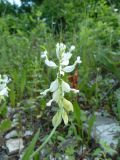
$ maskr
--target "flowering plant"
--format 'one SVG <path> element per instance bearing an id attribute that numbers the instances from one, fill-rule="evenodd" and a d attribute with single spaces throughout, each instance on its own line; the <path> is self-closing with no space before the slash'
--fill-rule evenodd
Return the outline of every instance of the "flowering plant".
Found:
<path id="1" fill-rule="evenodd" d="M 3 75 L 2 77 L 0 73 L 0 102 L 5 99 L 4 98 L 4 97 L 8 97 L 8 93 L 9 89 L 7 86 L 7 85 L 10 81 L 10 80 L 7 75 Z"/>
<path id="2" fill-rule="evenodd" d="M 53 118 L 52 121 L 54 128 L 57 124 L 57 127 L 61 122 L 62 118 L 66 126 L 68 123 L 68 117 L 67 113 L 70 111 L 73 111 L 73 106 L 71 102 L 66 99 L 65 98 L 64 96 L 66 92 L 68 92 L 67 93 L 71 91 L 75 93 L 77 93 L 80 91 L 73 88 L 70 88 L 69 84 L 65 82 L 62 78 L 66 72 L 67 73 L 72 72 L 75 68 L 75 66 L 79 63 L 81 63 L 80 57 L 78 56 L 76 61 L 75 61 L 73 65 L 69 65 L 70 58 L 72 57 L 72 52 L 74 51 L 75 47 L 76 46 L 71 46 L 68 52 L 66 52 L 66 45 L 62 43 L 57 43 L 56 48 L 56 54 L 58 61 L 58 65 L 57 65 L 52 61 L 48 59 L 48 52 L 46 51 L 43 52 L 41 57 L 44 58 L 45 58 L 45 64 L 50 67 L 58 70 L 57 75 L 57 76 L 56 80 L 52 82 L 49 89 L 47 89 L 43 92 L 41 94 L 45 96 L 48 92 L 52 92 L 53 93 L 52 98 L 47 104 L 47 106 L 51 106 L 51 103 L 54 101 L 58 104 L 59 108 L 59 109 Z"/>
<path id="3" fill-rule="evenodd" d="M 45 59 L 45 64 L 50 67 L 54 69 L 57 69 L 57 76 L 55 80 L 51 83 L 49 88 L 42 92 L 41 95 L 46 96 L 48 92 L 52 92 L 52 98 L 47 104 L 47 106 L 51 106 L 52 102 L 54 101 L 58 104 L 59 108 L 57 112 L 54 116 L 52 120 L 52 123 L 54 127 L 50 134 L 47 138 L 42 144 L 36 151 L 32 153 L 31 158 L 32 159 L 44 146 L 47 143 L 54 133 L 57 127 L 58 127 L 62 120 L 63 119 L 65 125 L 69 124 L 68 123 L 68 113 L 71 111 L 73 111 L 73 107 L 72 103 L 65 98 L 65 93 L 67 93 L 71 91 L 75 93 L 79 93 L 79 90 L 77 90 L 73 88 L 70 87 L 68 83 L 66 83 L 63 79 L 64 74 L 67 73 L 72 72 L 75 68 L 78 63 L 82 63 L 81 62 L 79 55 L 73 65 L 69 65 L 70 58 L 72 57 L 72 52 L 74 51 L 75 47 L 76 46 L 71 46 L 68 52 L 66 52 L 66 45 L 62 43 L 57 43 L 56 48 L 56 54 L 58 61 L 58 65 L 54 62 L 48 59 L 48 53 L 45 49 L 44 53 L 43 51 L 41 57 Z"/>

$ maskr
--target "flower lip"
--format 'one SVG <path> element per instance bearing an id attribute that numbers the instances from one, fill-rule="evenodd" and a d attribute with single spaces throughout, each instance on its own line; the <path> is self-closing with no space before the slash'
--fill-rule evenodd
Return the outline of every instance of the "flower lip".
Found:
<path id="1" fill-rule="evenodd" d="M 46 65 L 53 68 L 57 68 L 57 66 L 53 61 L 46 59 L 45 62 Z"/>
<path id="2" fill-rule="evenodd" d="M 50 91 L 53 92 L 57 90 L 58 86 L 58 80 L 57 79 L 51 83 L 50 87 Z"/>

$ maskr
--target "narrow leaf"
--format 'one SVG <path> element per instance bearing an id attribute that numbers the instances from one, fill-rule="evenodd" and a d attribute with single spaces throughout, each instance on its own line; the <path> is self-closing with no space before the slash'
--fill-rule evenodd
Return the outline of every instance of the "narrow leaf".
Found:
<path id="1" fill-rule="evenodd" d="M 39 135 L 40 129 L 39 129 L 33 138 L 31 142 L 27 148 L 26 149 L 23 155 L 22 160 L 30 160 L 30 157 L 34 150 L 35 145 L 39 137 Z"/>
<path id="2" fill-rule="evenodd" d="M 63 101 L 63 106 L 65 109 L 65 110 L 69 112 L 70 111 L 74 112 L 73 111 L 73 106 L 71 102 L 64 98 Z"/>
<path id="3" fill-rule="evenodd" d="M 69 124 L 68 123 L 68 116 L 66 112 L 67 111 L 63 111 L 62 113 L 62 117 L 65 125 Z"/>
<path id="4" fill-rule="evenodd" d="M 59 125 L 60 124 L 62 120 L 61 113 L 59 110 L 54 116 L 52 120 L 52 123 L 54 127 Z"/>

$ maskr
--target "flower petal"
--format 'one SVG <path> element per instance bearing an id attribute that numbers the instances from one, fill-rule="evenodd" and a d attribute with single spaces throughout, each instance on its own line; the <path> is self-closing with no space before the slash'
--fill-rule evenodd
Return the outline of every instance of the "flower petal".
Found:
<path id="1" fill-rule="evenodd" d="M 68 73 L 72 72 L 75 68 L 75 65 L 74 64 L 63 68 L 63 71 L 67 73 Z"/>
<path id="2" fill-rule="evenodd" d="M 63 81 L 62 82 L 62 90 L 65 92 L 70 92 L 70 88 L 69 84 Z"/>
<path id="3" fill-rule="evenodd" d="M 70 51 L 71 53 L 74 49 L 75 51 L 75 46 L 73 44 L 70 49 Z"/>
<path id="4" fill-rule="evenodd" d="M 53 99 L 52 99 L 48 102 L 47 103 L 46 105 L 48 106 L 52 106 L 51 105 L 53 101 Z"/>
<path id="5" fill-rule="evenodd" d="M 3 96 L 7 96 L 8 98 L 8 87 L 3 88 L 0 92 L 0 95 Z"/>
<path id="6" fill-rule="evenodd" d="M 46 59 L 45 62 L 46 65 L 53 68 L 57 68 L 57 66 L 53 61 Z"/>
<path id="7" fill-rule="evenodd" d="M 66 60 L 62 61 L 61 65 L 67 66 L 69 64 L 69 60 Z"/>
<path id="8" fill-rule="evenodd" d="M 67 66 L 63 68 L 63 71 L 67 73 L 71 72 L 76 68 L 74 67 L 78 64 L 76 63 L 81 63 L 80 57 L 78 56 L 76 61 L 75 61 L 73 65 Z"/>
<path id="9" fill-rule="evenodd" d="M 46 96 L 46 95 L 50 90 L 51 89 L 47 89 L 39 94 L 42 94 L 40 95 Z"/>
<path id="10" fill-rule="evenodd" d="M 60 59 L 61 56 L 62 58 L 62 54 L 63 56 L 66 48 L 66 45 L 62 43 L 57 43 L 56 46 L 56 54 L 58 59 Z"/>
<path id="11" fill-rule="evenodd" d="M 70 52 L 68 52 L 63 55 L 63 56 L 61 65 L 65 66 L 63 65 L 67 66 L 69 63 L 69 61 L 72 55 Z"/>
<path id="12" fill-rule="evenodd" d="M 53 92 L 57 90 L 58 86 L 58 80 L 57 79 L 51 83 L 50 87 L 50 91 Z"/>
<path id="13" fill-rule="evenodd" d="M 80 56 L 78 56 L 76 62 L 74 63 L 81 63 L 82 62 L 80 58 Z"/>
<path id="14" fill-rule="evenodd" d="M 79 94 L 79 90 L 77 90 L 73 88 L 71 88 L 71 92 L 72 91 L 77 94 L 78 92 Z"/>
<path id="15" fill-rule="evenodd" d="M 47 58 L 47 52 L 46 49 L 43 53 L 42 51 L 41 58 Z"/>
<path id="16" fill-rule="evenodd" d="M 53 100 L 57 102 L 58 103 L 60 95 L 59 89 L 58 89 L 54 92 L 53 93 Z"/>

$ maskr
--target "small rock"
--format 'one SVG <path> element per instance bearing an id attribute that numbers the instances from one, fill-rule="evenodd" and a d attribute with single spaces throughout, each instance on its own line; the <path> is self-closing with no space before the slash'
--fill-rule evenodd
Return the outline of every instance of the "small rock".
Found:
<path id="1" fill-rule="evenodd" d="M 17 120 L 19 119 L 15 118 L 13 119 L 13 123 L 15 123 L 19 121 Z"/>
<path id="2" fill-rule="evenodd" d="M 12 127 L 15 127 L 19 124 L 18 119 L 14 118 L 12 122 Z"/>
<path id="3" fill-rule="evenodd" d="M 1 152 L 0 153 L 0 160 L 8 160 L 8 155 L 3 151 Z"/>
<path id="4" fill-rule="evenodd" d="M 18 119 L 19 115 L 18 113 L 14 114 L 13 117 L 14 119 Z"/>
<path id="5" fill-rule="evenodd" d="M 9 155 L 14 154 L 21 151 L 24 147 L 23 142 L 24 141 L 20 138 L 15 138 L 17 139 L 10 139 L 6 141 L 6 146 L 8 150 L 8 153 Z"/>
<path id="6" fill-rule="evenodd" d="M 14 112 L 15 109 L 9 106 L 7 108 L 8 112 L 8 116 L 9 115 Z"/>
<path id="7" fill-rule="evenodd" d="M 12 130 L 12 131 L 8 133 L 5 135 L 5 139 L 9 139 L 12 138 L 17 137 L 17 131 L 16 130 Z"/>
<path id="8" fill-rule="evenodd" d="M 111 115 L 106 114 L 103 116 L 102 116 L 98 113 L 100 112 L 96 113 L 96 122 L 94 124 L 91 135 L 93 135 L 91 136 L 97 140 L 106 142 L 107 144 L 111 146 L 115 149 L 117 148 L 118 140 L 120 133 L 120 126 L 118 122 L 110 116 Z"/>
<path id="9" fill-rule="evenodd" d="M 80 151 L 79 149 L 78 153 L 80 157 L 85 151 L 86 149 L 86 146 L 82 147 L 80 147 Z"/>
<path id="10" fill-rule="evenodd" d="M 33 135 L 33 131 L 28 131 L 30 130 L 26 131 L 25 130 L 24 136 L 27 137 L 32 136 Z"/>

